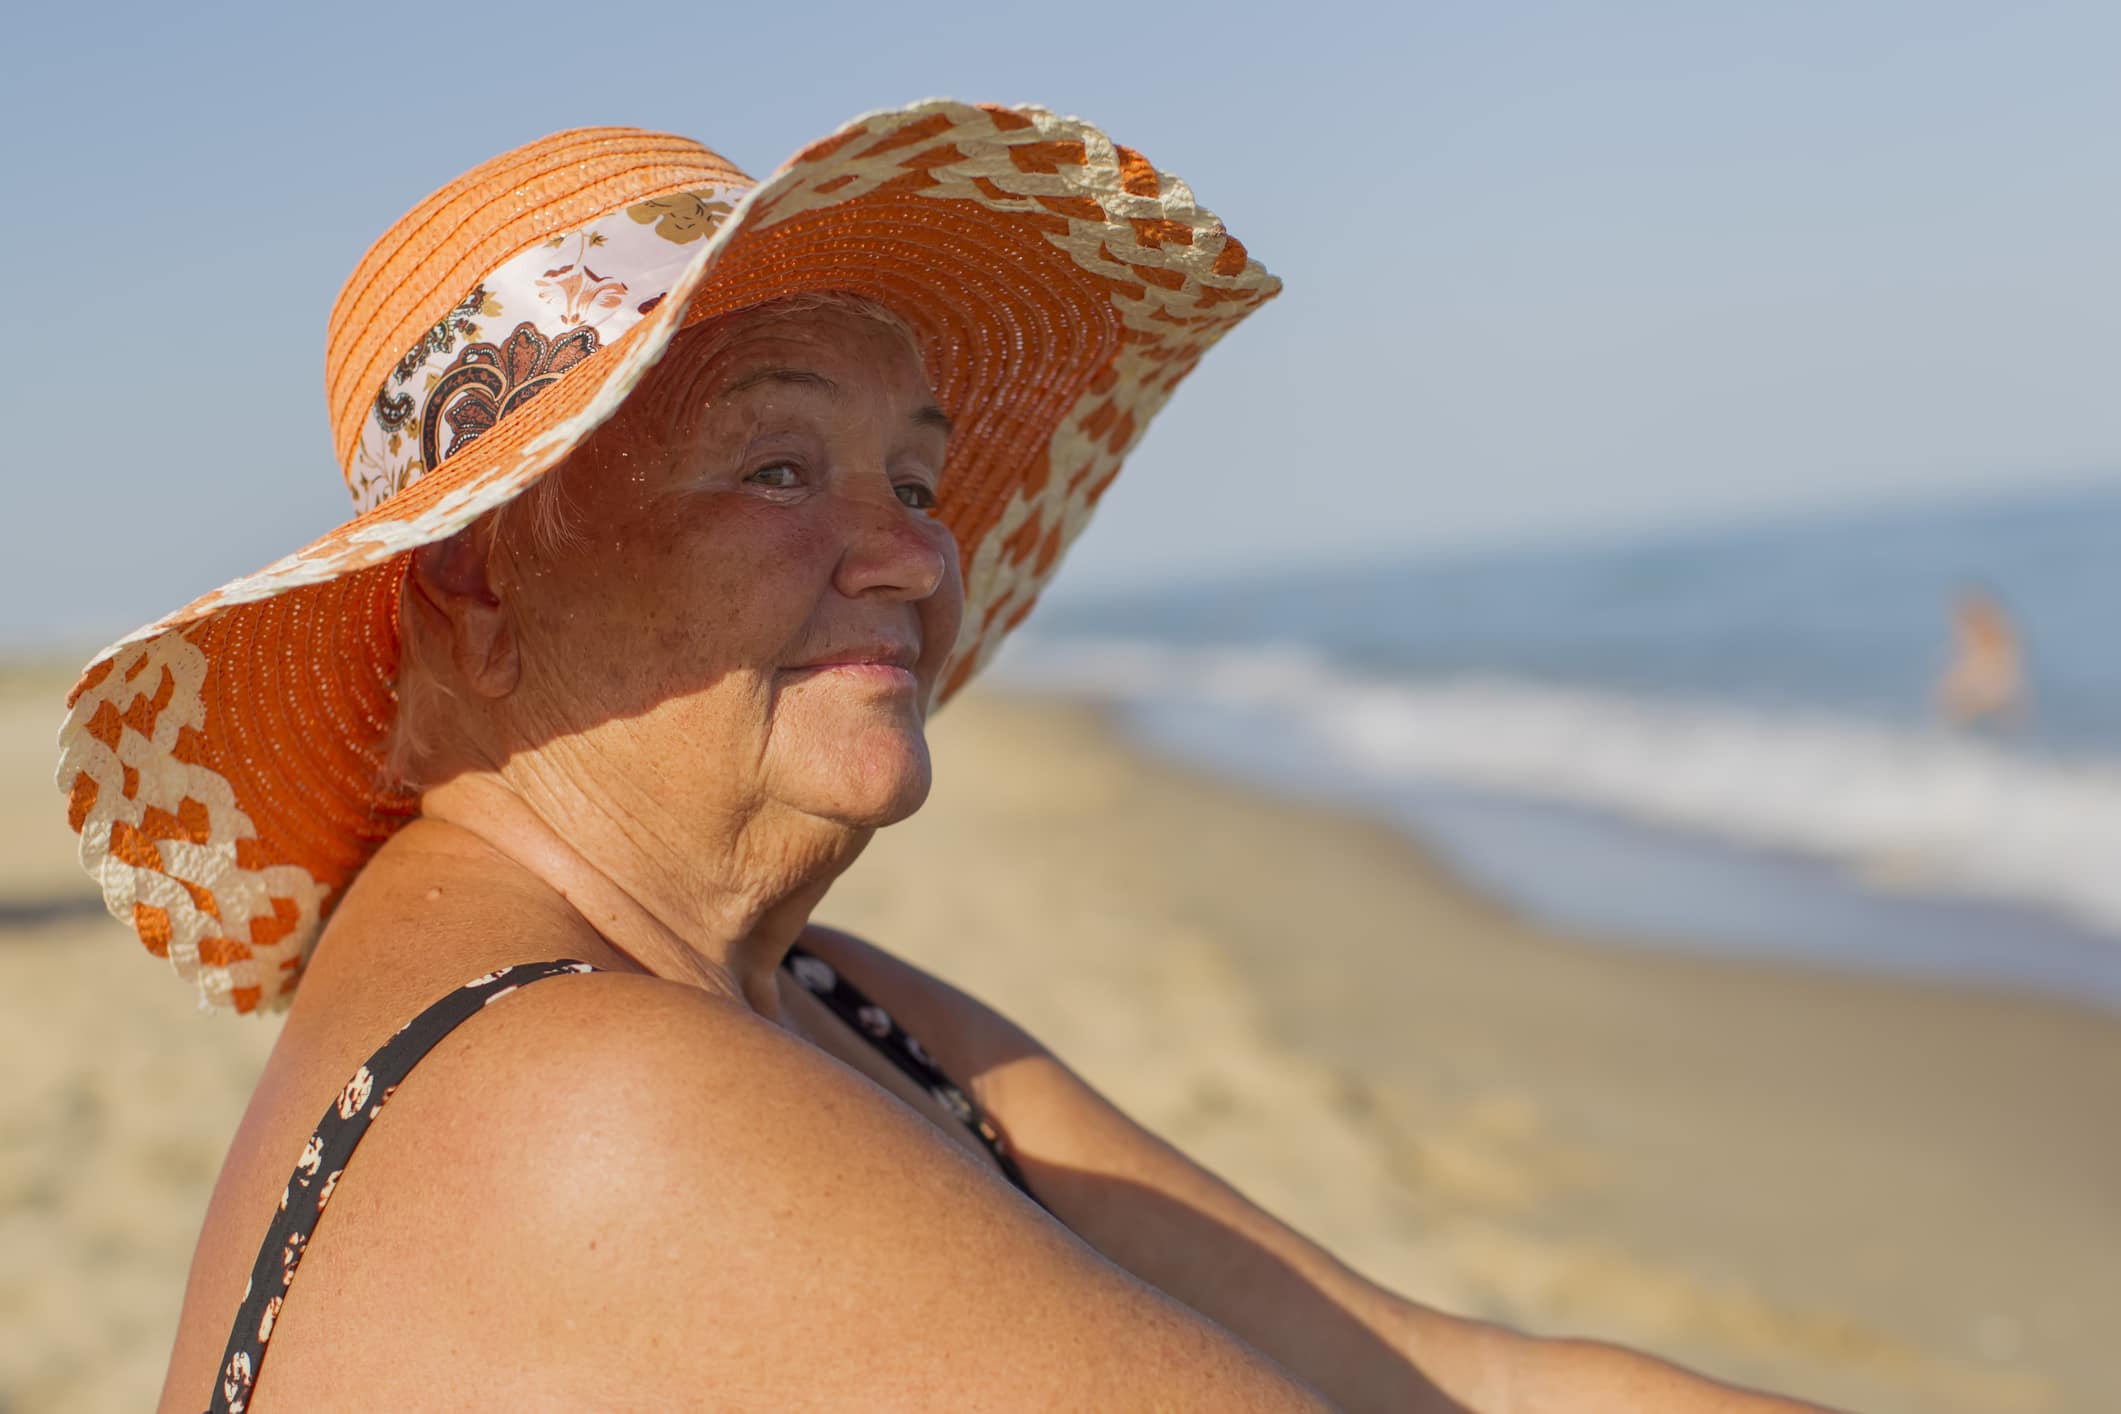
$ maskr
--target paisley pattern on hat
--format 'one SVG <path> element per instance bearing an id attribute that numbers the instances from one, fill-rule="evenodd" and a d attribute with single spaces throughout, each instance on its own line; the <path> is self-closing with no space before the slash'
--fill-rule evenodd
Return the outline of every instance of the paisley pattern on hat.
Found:
<path id="1" fill-rule="evenodd" d="M 696 249 L 730 216 L 743 189 L 707 187 L 649 198 L 519 252 L 484 278 L 398 358 L 377 391 L 346 471 L 356 512 L 368 511 L 400 493 L 641 320 L 665 295 Z M 507 336 L 493 340 L 484 321 L 515 320 Z"/>
<path id="2" fill-rule="evenodd" d="M 527 402 L 571 368 L 599 350 L 596 329 L 586 326 L 571 328 L 555 339 L 548 339 L 531 321 L 518 324 L 500 345 L 484 342 L 467 345 L 430 388 L 421 416 L 419 438 L 421 465 L 432 468 L 491 429 L 500 418 Z"/>
<path id="3" fill-rule="evenodd" d="M 475 287 L 458 306 L 428 330 L 401 359 L 391 378 L 377 396 L 377 418 L 384 426 L 394 429 L 408 421 L 414 408 L 413 399 L 402 393 L 392 394 L 392 386 L 402 387 L 428 358 L 451 353 L 458 338 L 475 339 L 479 336 L 478 326 L 471 322 L 474 316 L 497 316 L 500 312 L 498 302 L 491 299 L 482 283 Z"/>

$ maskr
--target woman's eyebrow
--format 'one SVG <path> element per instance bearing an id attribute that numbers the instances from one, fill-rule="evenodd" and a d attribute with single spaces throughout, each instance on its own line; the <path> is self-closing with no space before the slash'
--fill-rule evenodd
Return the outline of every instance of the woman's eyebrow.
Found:
<path id="1" fill-rule="evenodd" d="M 757 370 L 728 385 L 723 391 L 723 396 L 731 396 L 768 383 L 812 387 L 834 398 L 844 397 L 844 391 L 839 384 L 821 374 L 801 368 L 776 366 Z M 912 413 L 912 421 L 918 426 L 940 430 L 947 437 L 955 430 L 951 419 L 936 405 L 928 404 Z"/>
<path id="2" fill-rule="evenodd" d="M 770 382 L 793 385 L 815 387 L 834 397 L 843 396 L 843 391 L 838 384 L 820 374 L 804 369 L 789 367 L 768 367 L 752 372 L 724 388 L 724 395 L 733 395 Z"/>

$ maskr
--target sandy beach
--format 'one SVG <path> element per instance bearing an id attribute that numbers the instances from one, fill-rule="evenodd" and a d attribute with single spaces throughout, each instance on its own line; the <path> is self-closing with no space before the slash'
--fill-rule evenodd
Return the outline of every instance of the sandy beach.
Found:
<path id="1" fill-rule="evenodd" d="M 1272 799 L 1142 757 L 1089 708 L 975 691 L 936 723 L 937 790 L 918 818 L 883 835 L 820 910 L 1013 1013 L 1115 1100 L 1367 1273 L 1409 1295 L 1550 1332 L 1606 1335 L 1729 1377 L 1871 1411 L 2100 1411 L 2121 1400 L 2121 1129 L 2121 1020 L 2044 1002 L 1642 952 L 1544 932 L 1469 891 L 1381 825 Z M 0 1414 L 141 1409 L 154 1399 L 205 1194 L 275 1026 L 199 1015 L 182 988 L 102 911 L 77 866 L 49 774 L 62 677 L 18 671 L 0 678 L 0 1053 L 12 1083 L 0 1092 Z"/>

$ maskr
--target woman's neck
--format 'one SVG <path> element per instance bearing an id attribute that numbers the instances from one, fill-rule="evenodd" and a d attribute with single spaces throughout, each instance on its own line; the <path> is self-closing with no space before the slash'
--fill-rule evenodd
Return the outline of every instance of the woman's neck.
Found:
<path id="1" fill-rule="evenodd" d="M 731 995 L 770 1019 L 778 1016 L 775 972 L 831 883 L 866 843 L 868 831 L 853 840 L 762 840 L 758 819 L 726 841 L 699 840 L 691 849 L 672 851 L 673 830 L 640 830 L 572 801 L 565 833 L 511 783 L 491 772 L 468 772 L 423 794 L 421 819 L 467 837 L 492 858 L 492 867 L 521 888 L 553 894 L 610 945 L 652 975 Z"/>

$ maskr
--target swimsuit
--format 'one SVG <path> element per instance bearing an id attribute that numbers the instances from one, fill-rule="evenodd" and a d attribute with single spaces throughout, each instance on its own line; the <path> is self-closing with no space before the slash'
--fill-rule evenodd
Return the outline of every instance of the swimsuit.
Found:
<path id="1" fill-rule="evenodd" d="M 256 1260 L 226 1348 L 209 1414 L 240 1414 L 246 1407 L 277 1317 L 308 1241 L 356 1145 L 410 1069 L 457 1025 L 522 987 L 551 977 L 598 971 L 587 963 L 564 960 L 510 967 L 473 980 L 428 1007 L 392 1037 L 358 1069 L 325 1114 L 301 1154 Z M 781 964 L 802 985 L 973 1132 L 1014 1185 L 1037 1202 L 997 1129 L 933 1061 L 921 1044 L 822 959 L 793 946 Z"/>

